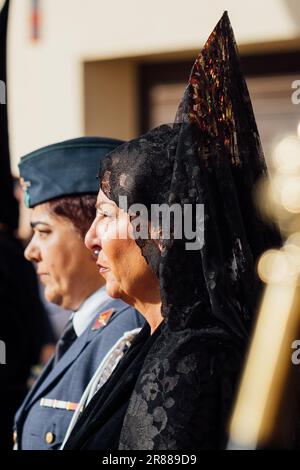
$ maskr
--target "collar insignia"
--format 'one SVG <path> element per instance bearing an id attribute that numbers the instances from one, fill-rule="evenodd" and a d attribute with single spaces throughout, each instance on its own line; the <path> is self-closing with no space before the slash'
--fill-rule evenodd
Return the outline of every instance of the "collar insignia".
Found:
<path id="1" fill-rule="evenodd" d="M 94 331 L 98 330 L 103 327 L 106 326 L 109 321 L 110 318 L 114 311 L 114 309 L 112 308 L 102 312 L 101 312 L 95 321 L 92 327 L 92 331 Z"/>

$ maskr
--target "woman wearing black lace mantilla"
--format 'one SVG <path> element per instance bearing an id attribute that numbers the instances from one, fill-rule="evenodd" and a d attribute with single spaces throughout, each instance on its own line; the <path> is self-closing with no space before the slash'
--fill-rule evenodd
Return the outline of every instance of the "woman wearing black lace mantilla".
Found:
<path id="1" fill-rule="evenodd" d="M 148 323 L 136 338 L 106 384 L 96 393 L 78 420 L 64 449 L 218 449 L 226 445 L 226 428 L 258 299 L 259 285 L 255 268 L 256 260 L 265 249 L 279 242 L 277 234 L 264 226 L 256 212 L 252 199 L 255 183 L 266 171 L 258 133 L 247 88 L 242 75 L 234 38 L 228 17 L 225 13 L 196 60 L 174 124 L 161 126 L 111 152 L 101 166 L 96 218 L 86 238 L 87 247 L 100 252 L 97 263 L 106 280 L 108 295 L 120 297 L 143 313 Z M 204 232 L 198 233 L 199 249 L 190 249 L 188 237 L 175 238 L 178 220 L 174 216 L 170 237 L 165 237 L 162 229 L 157 230 L 150 217 L 152 206 L 161 204 L 178 205 L 182 208 L 193 207 L 193 228 L 197 227 L 201 217 L 196 220 L 196 207 L 204 205 Z M 134 221 L 144 219 L 133 204 L 142 204 L 148 211 L 147 229 L 152 238 L 141 235 L 138 239 L 113 237 L 116 229 L 133 231 Z M 121 201 L 125 200 L 129 209 L 121 208 Z"/>

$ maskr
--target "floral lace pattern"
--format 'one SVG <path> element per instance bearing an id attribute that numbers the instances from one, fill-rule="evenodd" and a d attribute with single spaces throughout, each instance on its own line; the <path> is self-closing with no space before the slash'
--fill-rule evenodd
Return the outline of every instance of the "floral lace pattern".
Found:
<path id="1" fill-rule="evenodd" d="M 232 405 L 242 354 L 221 329 L 211 328 L 201 332 L 190 330 L 174 333 L 165 328 L 147 357 L 131 398 L 124 422 L 120 439 L 120 449 L 130 449 L 163 450 L 223 448 L 226 442 L 226 422 Z"/>

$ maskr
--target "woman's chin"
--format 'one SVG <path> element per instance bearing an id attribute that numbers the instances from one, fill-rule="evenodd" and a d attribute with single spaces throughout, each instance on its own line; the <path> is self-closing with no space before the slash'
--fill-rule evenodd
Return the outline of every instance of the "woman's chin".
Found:
<path id="1" fill-rule="evenodd" d="M 119 288 L 115 285 L 114 284 L 113 282 L 107 281 L 106 286 L 106 291 L 107 295 L 108 295 L 113 298 L 117 298 L 116 299 L 121 297 L 121 292 Z"/>
<path id="2" fill-rule="evenodd" d="M 64 308 L 62 304 L 63 304 L 63 297 L 58 293 L 47 287 L 46 287 L 44 292 L 44 296 L 47 301 L 49 302 L 57 305 Z"/>

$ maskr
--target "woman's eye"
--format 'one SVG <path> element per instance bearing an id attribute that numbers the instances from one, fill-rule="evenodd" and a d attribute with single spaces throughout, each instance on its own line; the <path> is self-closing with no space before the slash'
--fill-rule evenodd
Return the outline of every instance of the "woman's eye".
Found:
<path id="1" fill-rule="evenodd" d="M 43 238 L 45 238 L 52 232 L 48 230 L 39 230 L 37 231 L 40 237 Z"/>
<path id="2" fill-rule="evenodd" d="M 100 210 L 97 209 L 97 216 L 100 217 L 111 217 L 111 214 L 109 212 Z"/>

